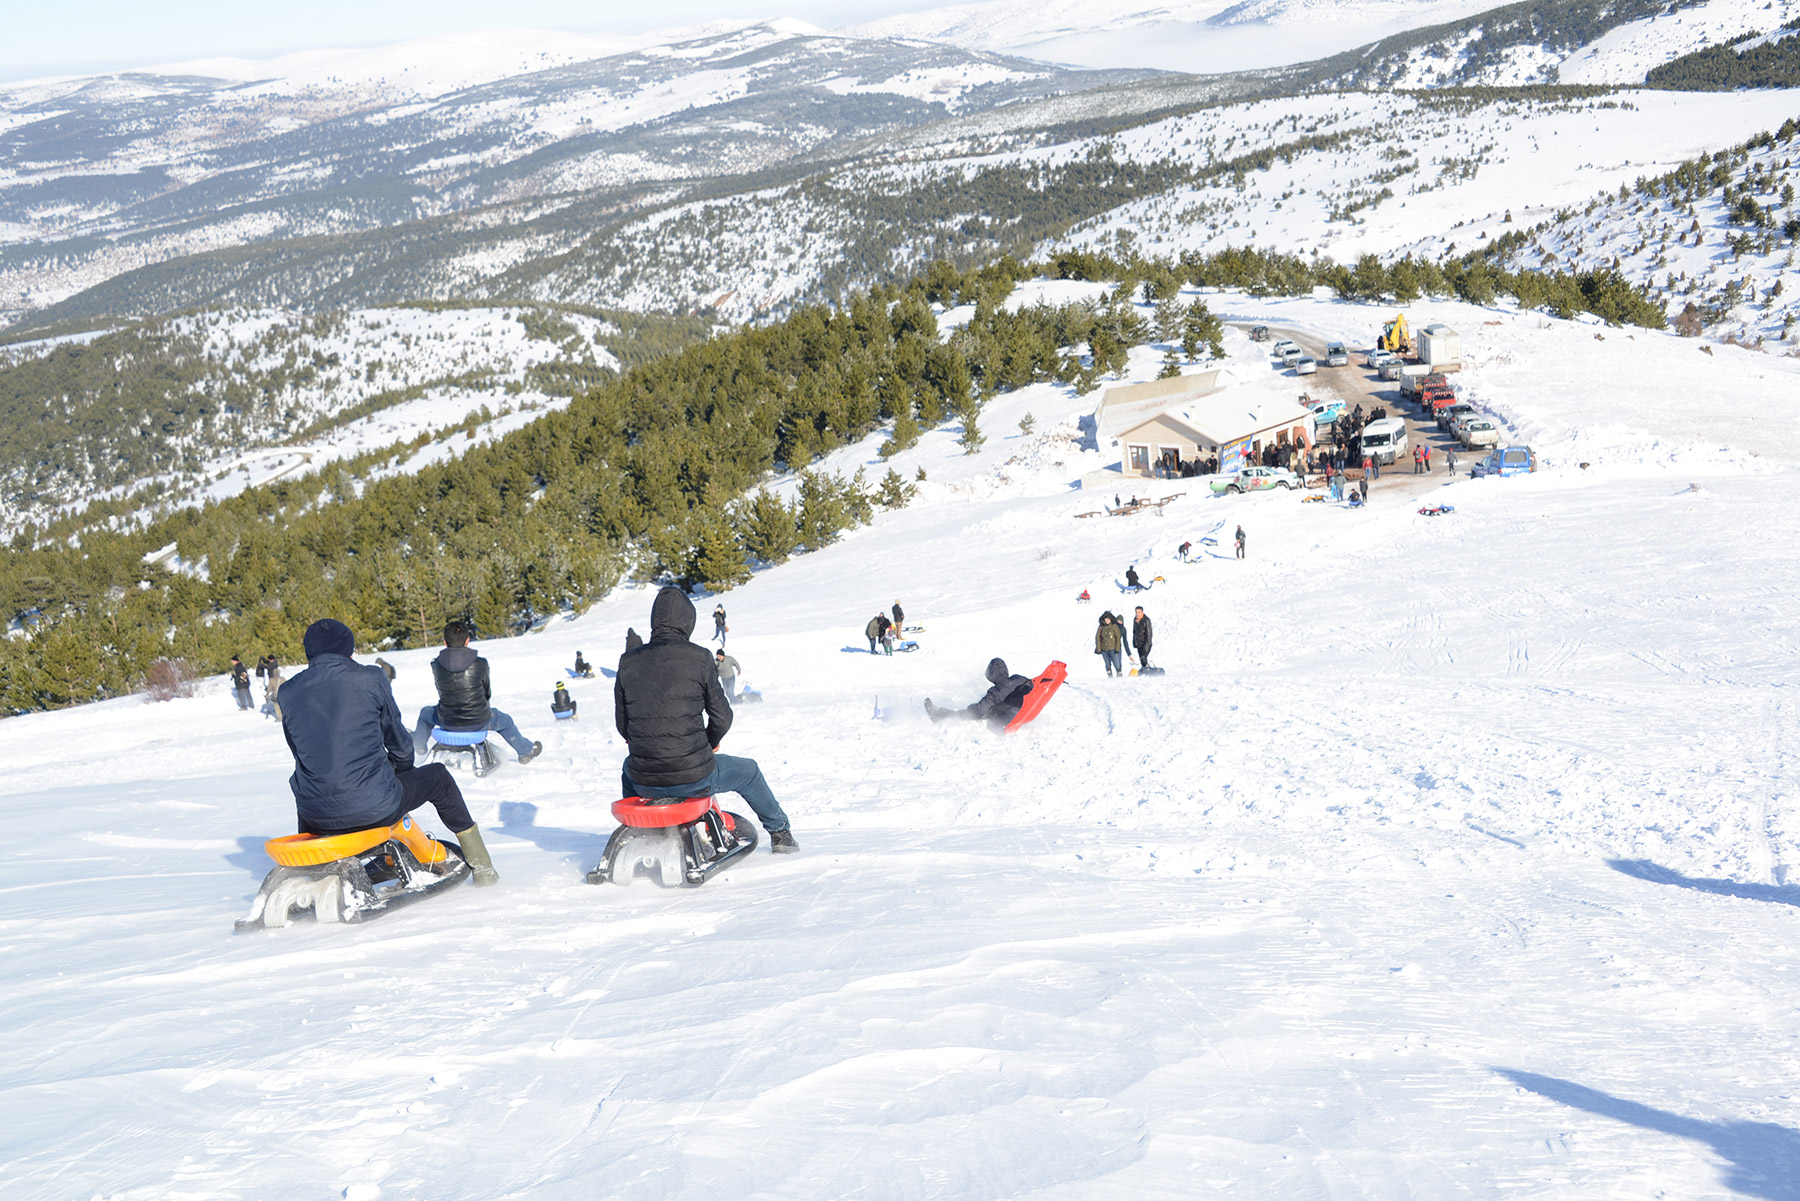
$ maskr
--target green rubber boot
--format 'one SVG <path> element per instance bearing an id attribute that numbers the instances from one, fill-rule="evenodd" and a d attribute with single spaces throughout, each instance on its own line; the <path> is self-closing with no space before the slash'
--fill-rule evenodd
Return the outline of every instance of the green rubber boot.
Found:
<path id="1" fill-rule="evenodd" d="M 474 884 L 478 887 L 485 887 L 498 883 L 499 878 L 477 826 L 471 826 L 467 830 L 455 832 L 464 858 L 471 867 Z"/>

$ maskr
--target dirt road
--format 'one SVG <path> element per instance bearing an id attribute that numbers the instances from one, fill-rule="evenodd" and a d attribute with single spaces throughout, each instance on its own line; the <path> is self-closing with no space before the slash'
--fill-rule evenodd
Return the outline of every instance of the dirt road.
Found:
<path id="1" fill-rule="evenodd" d="M 1381 381 L 1375 372 L 1362 365 L 1363 351 L 1352 348 L 1348 367 L 1324 367 L 1325 340 L 1306 330 L 1269 325 L 1271 341 L 1291 339 L 1321 363 L 1315 374 L 1297 377 L 1291 367 L 1276 368 L 1284 383 L 1291 383 L 1296 395 L 1303 392 L 1318 398 L 1334 396 L 1343 400 L 1350 409 L 1361 403 L 1365 413 L 1378 406 L 1407 422 L 1409 449 L 1396 463 L 1381 468 L 1379 478 L 1371 483 L 1371 504 L 1376 494 L 1417 495 L 1448 482 L 1445 452 L 1456 454 L 1458 476 L 1466 476 L 1468 467 L 1480 452 L 1465 451 L 1430 419 L 1420 420 L 1417 406 L 1402 400 L 1398 384 Z M 1410 447 L 1423 444 L 1432 447 L 1432 473 L 1414 475 Z M 1349 472 L 1352 479 L 1359 478 L 1360 468 Z"/>

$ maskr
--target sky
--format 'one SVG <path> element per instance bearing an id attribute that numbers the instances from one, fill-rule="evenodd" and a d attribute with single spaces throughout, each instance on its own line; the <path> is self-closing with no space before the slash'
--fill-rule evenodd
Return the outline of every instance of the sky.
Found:
<path id="1" fill-rule="evenodd" d="M 153 5 L 137 0 L 80 0 L 76 3 L 9 5 L 0 39 L 0 79 L 13 80 L 118 69 L 217 56 L 267 57 L 299 49 L 378 45 L 438 34 L 501 28 L 543 28 L 595 32 L 635 32 L 723 17 L 797 17 L 828 28 L 888 13 L 936 6 L 931 0 L 849 0 L 660 0 L 654 6 L 611 0 L 516 0 L 500 7 L 488 0 L 338 0 L 272 3 L 267 0 L 167 0 Z"/>

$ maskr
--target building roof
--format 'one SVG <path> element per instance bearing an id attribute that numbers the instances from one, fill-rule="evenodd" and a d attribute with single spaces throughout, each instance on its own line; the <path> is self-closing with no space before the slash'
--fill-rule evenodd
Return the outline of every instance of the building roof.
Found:
<path id="1" fill-rule="evenodd" d="M 1112 435 L 1122 441 L 1143 426 L 1160 417 L 1183 427 L 1193 434 L 1196 442 L 1218 445 L 1307 422 L 1311 413 L 1295 396 L 1275 391 L 1262 383 L 1239 383 L 1144 414 L 1138 421 Z"/>
<path id="2" fill-rule="evenodd" d="M 1178 406 L 1220 389 L 1232 379 L 1229 368 L 1219 368 L 1203 372 L 1105 389 L 1095 412 L 1097 437 L 1104 446 L 1125 431 Z"/>

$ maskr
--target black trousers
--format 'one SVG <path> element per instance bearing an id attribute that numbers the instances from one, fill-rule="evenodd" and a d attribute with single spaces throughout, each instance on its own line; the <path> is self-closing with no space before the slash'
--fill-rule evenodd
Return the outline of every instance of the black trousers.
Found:
<path id="1" fill-rule="evenodd" d="M 460 833 L 475 825 L 458 786 L 448 767 L 442 764 L 428 764 L 395 774 L 403 792 L 399 809 L 383 819 L 347 828 L 324 828 L 316 826 L 301 818 L 299 824 L 301 833 L 323 836 L 395 824 L 405 815 L 427 804 L 433 806 L 444 825 L 454 833 Z"/>

